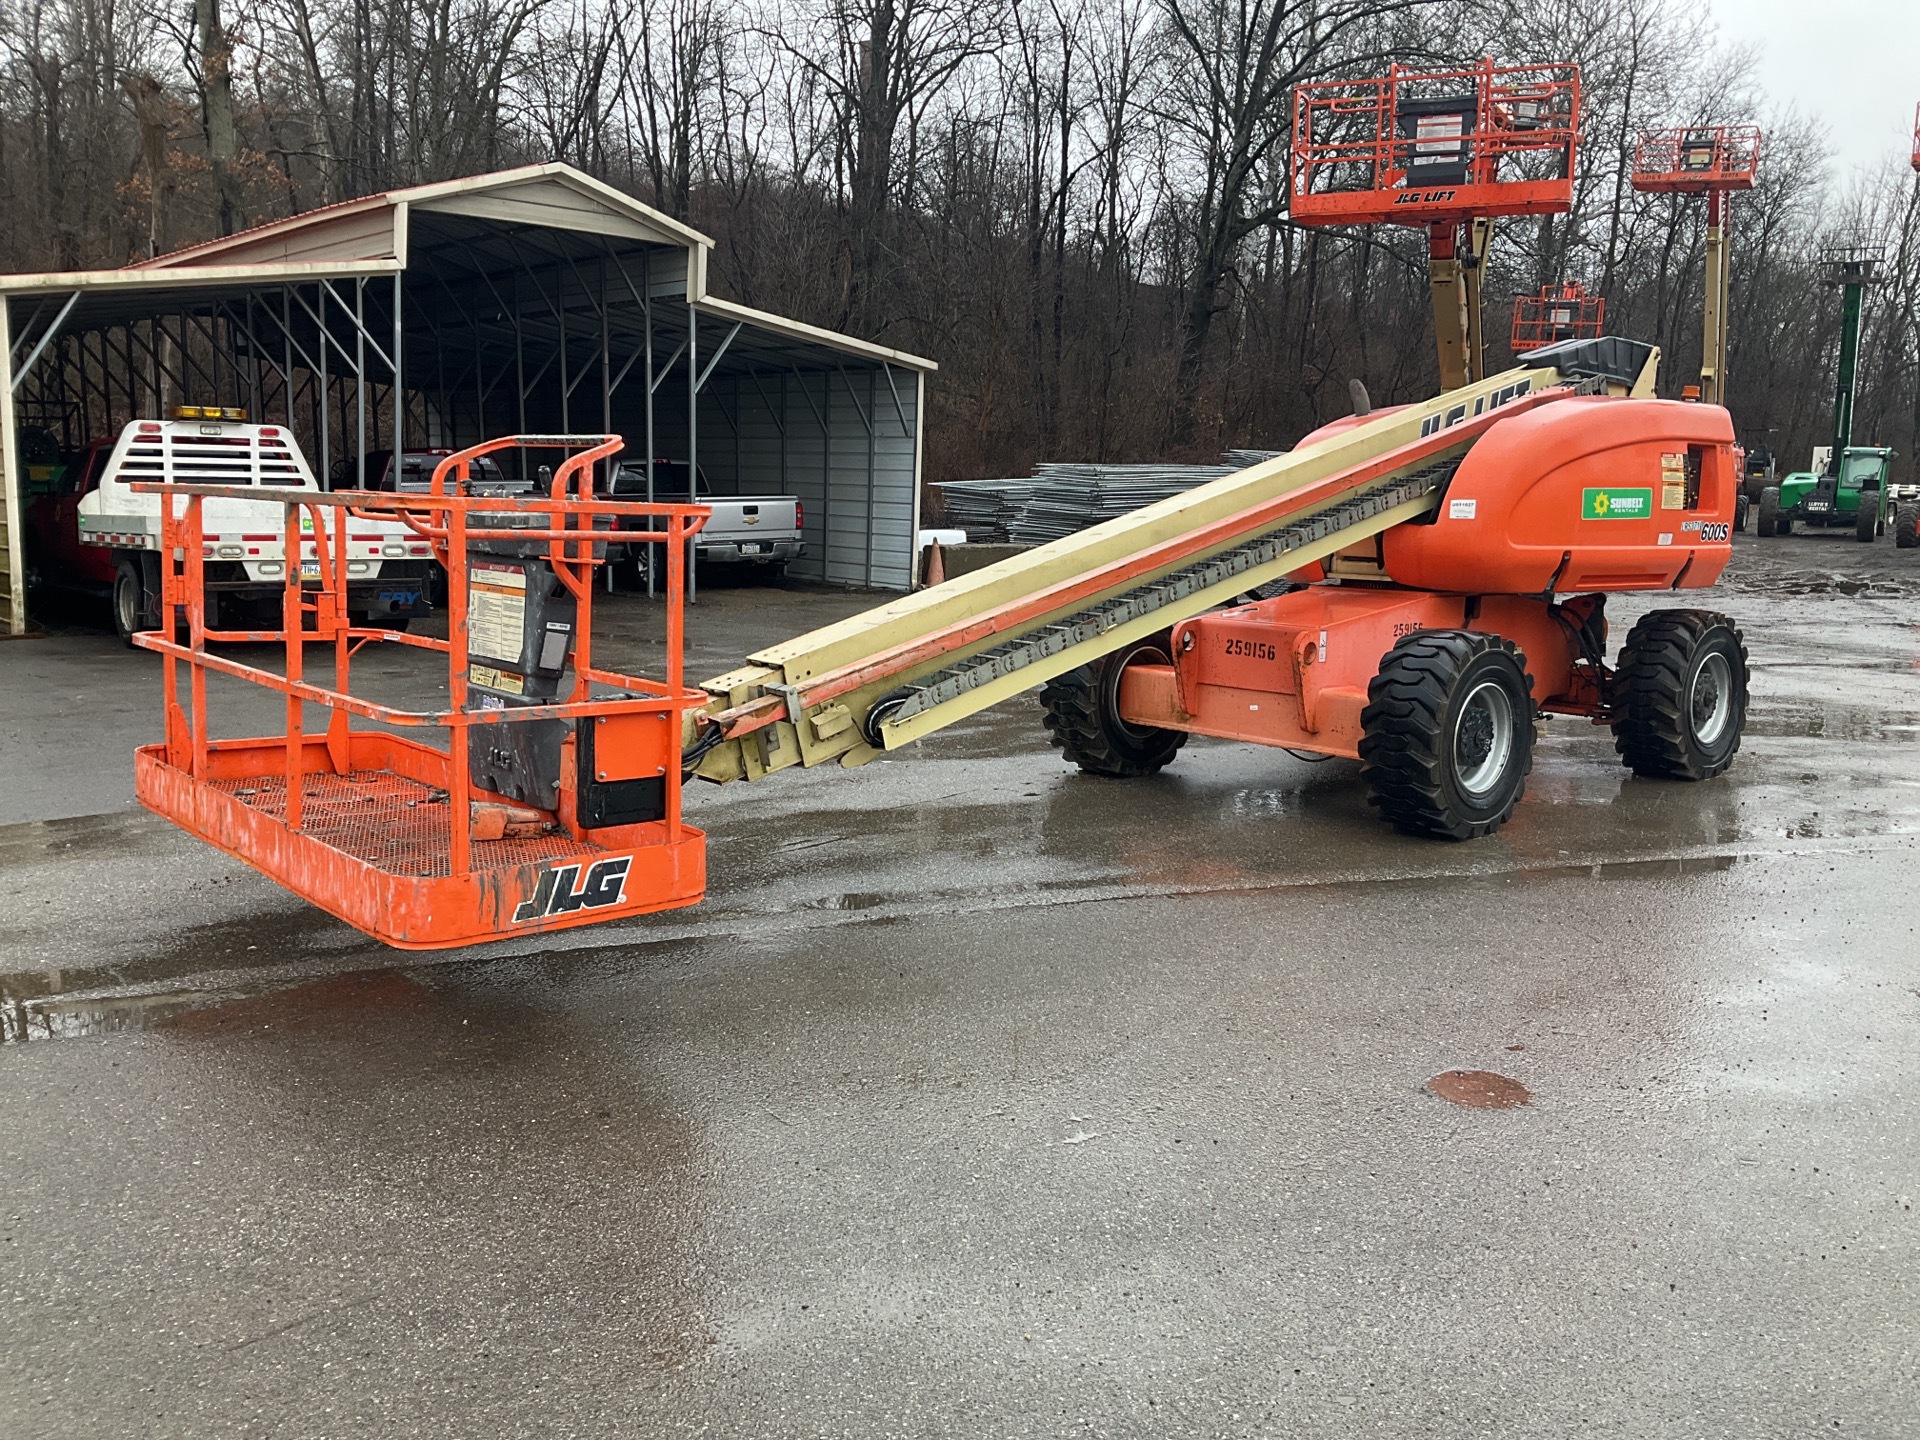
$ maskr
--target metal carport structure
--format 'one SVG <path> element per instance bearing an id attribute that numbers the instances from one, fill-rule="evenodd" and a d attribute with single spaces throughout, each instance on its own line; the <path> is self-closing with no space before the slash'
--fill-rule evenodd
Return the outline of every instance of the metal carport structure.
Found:
<path id="1" fill-rule="evenodd" d="M 0 462 L 5 500 L 0 617 L 13 634 L 27 628 L 23 508 L 35 475 L 21 442 L 71 449 L 183 403 L 236 405 L 294 428 L 324 485 L 372 482 L 399 450 L 467 444 L 497 433 L 602 430 L 626 435 L 630 461 L 695 459 L 714 494 L 787 493 L 804 501 L 807 556 L 790 568 L 798 577 L 882 589 L 910 589 L 919 510 L 925 382 L 934 362 L 708 295 L 709 237 L 568 166 L 548 164 L 376 194 L 262 226 L 119 270 L 0 276 Z"/>

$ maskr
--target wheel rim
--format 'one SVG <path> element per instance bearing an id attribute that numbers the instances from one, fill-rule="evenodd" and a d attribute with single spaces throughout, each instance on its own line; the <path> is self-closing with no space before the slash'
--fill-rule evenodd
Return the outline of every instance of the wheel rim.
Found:
<path id="1" fill-rule="evenodd" d="M 135 587 L 124 574 L 115 585 L 115 603 L 123 633 L 132 634 L 139 630 Z"/>
<path id="2" fill-rule="evenodd" d="M 1462 703 L 1456 719 L 1453 747 L 1457 784 L 1471 798 L 1484 797 L 1497 788 L 1508 767 L 1514 744 L 1514 714 L 1512 700 L 1504 684 L 1489 678 L 1475 687 Z"/>
<path id="3" fill-rule="evenodd" d="M 1712 746 L 1724 734 L 1731 720 L 1733 704 L 1733 680 L 1730 662 L 1724 654 L 1715 652 L 1708 655 L 1695 672 L 1689 703 L 1689 713 L 1696 741 L 1703 746 Z"/>
<path id="4" fill-rule="evenodd" d="M 1171 660 L 1163 648 L 1156 644 L 1139 645 L 1127 653 L 1119 663 L 1111 667 L 1109 678 L 1109 693 L 1106 698 L 1113 726 L 1125 737 L 1137 743 L 1146 741 L 1162 732 L 1156 727 L 1138 727 L 1129 723 L 1120 715 L 1119 702 L 1120 683 L 1126 669 L 1137 663 L 1171 664 Z"/>

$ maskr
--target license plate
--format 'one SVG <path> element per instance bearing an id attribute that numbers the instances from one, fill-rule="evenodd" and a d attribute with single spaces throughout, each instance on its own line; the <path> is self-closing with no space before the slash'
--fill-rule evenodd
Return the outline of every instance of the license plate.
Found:
<path id="1" fill-rule="evenodd" d="M 744 555 L 756 555 L 764 553 L 766 547 L 760 542 L 743 542 L 739 544 L 739 552 Z"/>
<path id="2" fill-rule="evenodd" d="M 321 577 L 321 568 L 320 561 L 316 558 L 302 560 L 300 570 L 301 578 L 306 579 L 310 578 L 317 579 Z"/>

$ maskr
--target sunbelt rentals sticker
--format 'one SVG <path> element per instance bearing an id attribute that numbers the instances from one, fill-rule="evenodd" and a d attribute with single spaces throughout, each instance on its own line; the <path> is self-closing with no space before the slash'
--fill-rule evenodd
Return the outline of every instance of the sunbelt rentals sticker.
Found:
<path id="1" fill-rule="evenodd" d="M 1632 520 L 1649 518 L 1652 513 L 1652 488 L 1632 488 L 1599 487 L 1583 489 L 1582 518 L 1602 520 Z"/>

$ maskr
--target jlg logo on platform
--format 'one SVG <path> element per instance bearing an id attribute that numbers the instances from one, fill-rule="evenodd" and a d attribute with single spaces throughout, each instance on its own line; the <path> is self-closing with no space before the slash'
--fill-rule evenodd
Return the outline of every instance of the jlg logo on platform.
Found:
<path id="1" fill-rule="evenodd" d="M 624 897 L 624 888 L 632 856 L 598 861 L 588 868 L 582 880 L 579 865 L 558 866 L 542 873 L 533 896 L 518 906 L 513 917 L 514 924 L 569 913 L 583 909 L 602 908 L 618 904 Z M 576 880 L 580 881 L 579 890 L 574 889 Z"/>

